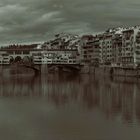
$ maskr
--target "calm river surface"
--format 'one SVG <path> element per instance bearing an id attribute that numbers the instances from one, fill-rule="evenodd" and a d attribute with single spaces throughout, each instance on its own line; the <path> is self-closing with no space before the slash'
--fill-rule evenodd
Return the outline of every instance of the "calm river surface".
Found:
<path id="1" fill-rule="evenodd" d="M 61 75 L 53 74 L 48 75 L 35 76 L 31 75 L 15 75 L 1 76 L 0 81 L 0 139 L 3 140 L 140 140 L 140 80 L 136 79 L 118 78 L 114 78 L 101 76 L 87 75 L 67 75 L 65 74 Z"/>

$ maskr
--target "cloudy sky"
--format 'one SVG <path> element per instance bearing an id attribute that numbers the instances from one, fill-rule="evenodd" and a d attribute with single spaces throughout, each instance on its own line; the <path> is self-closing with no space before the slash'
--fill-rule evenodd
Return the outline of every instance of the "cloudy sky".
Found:
<path id="1" fill-rule="evenodd" d="M 27 42 L 38 42 L 47 40 L 53 37 L 54 34 L 61 32 L 67 32 L 77 34 L 89 33 L 92 34 L 103 31 L 110 27 L 125 26 L 131 26 L 140 24 L 140 0 L 0 0 L 0 44 Z"/>

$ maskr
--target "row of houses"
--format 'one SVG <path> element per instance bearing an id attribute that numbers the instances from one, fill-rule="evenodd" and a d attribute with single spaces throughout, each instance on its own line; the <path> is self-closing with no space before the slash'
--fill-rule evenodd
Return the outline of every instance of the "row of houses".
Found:
<path id="1" fill-rule="evenodd" d="M 23 58 L 24 56 L 28 56 L 33 57 L 34 63 L 37 64 L 46 64 L 56 62 L 54 63 L 60 62 L 71 63 L 71 62 L 80 64 L 85 65 L 96 65 L 94 66 L 103 65 L 108 65 L 116 67 L 136 67 L 140 65 L 140 26 L 135 26 L 137 27 L 123 28 L 118 28 L 110 29 L 101 34 L 93 35 L 84 35 L 80 37 L 76 35 L 67 34 L 61 33 L 62 34 L 57 34 L 54 39 L 35 46 L 36 45 L 31 45 L 30 47 L 26 46 L 28 47 L 22 46 L 24 47 L 14 45 L 14 46 L 6 48 L 1 49 L 0 52 L 0 64 L 9 64 L 11 57 L 14 57 L 19 56 Z"/>
<path id="2" fill-rule="evenodd" d="M 140 65 L 140 27 L 138 26 L 134 27 L 128 28 L 117 28 L 113 30 L 109 30 L 105 32 L 102 34 L 94 35 L 96 36 L 90 35 L 83 35 L 81 38 L 81 59 L 83 64 L 102 65 L 110 65 L 118 67 L 121 66 L 135 67 Z"/>
<path id="3" fill-rule="evenodd" d="M 79 48 L 80 37 L 77 35 L 62 33 L 55 35 L 54 39 L 48 41 L 43 43 L 42 46 L 42 48 L 50 50 L 50 49 L 54 49 L 55 51 L 55 49 L 64 50 L 74 50 Z"/>

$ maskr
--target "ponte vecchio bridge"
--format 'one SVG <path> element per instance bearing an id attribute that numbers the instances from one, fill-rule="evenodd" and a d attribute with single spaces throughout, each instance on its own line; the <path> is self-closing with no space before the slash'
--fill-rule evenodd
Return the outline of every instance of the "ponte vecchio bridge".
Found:
<path id="1" fill-rule="evenodd" d="M 80 69 L 80 59 L 78 54 L 78 50 L 67 50 L 49 49 L 50 50 L 44 49 L 0 49 L 0 65 L 12 65 L 16 64 L 20 66 L 22 66 L 33 69 L 35 72 L 39 72 L 40 70 L 37 66 L 46 65 L 49 67 L 47 68 L 51 70 L 58 69 L 65 69 L 73 71 L 79 71 Z"/>

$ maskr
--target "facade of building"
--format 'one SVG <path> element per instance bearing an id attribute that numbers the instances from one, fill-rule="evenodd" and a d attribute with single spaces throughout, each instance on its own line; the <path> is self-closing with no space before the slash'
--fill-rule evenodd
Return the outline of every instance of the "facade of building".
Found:
<path id="1" fill-rule="evenodd" d="M 112 40 L 112 66 L 118 67 L 116 66 L 121 66 L 122 62 L 121 63 L 122 49 L 122 34 L 118 33 L 120 34 L 114 34 Z"/>
<path id="2" fill-rule="evenodd" d="M 134 57 L 135 51 L 134 53 L 135 47 L 135 30 L 133 29 L 129 29 L 122 32 L 122 42 L 121 57 L 121 62 L 123 66 L 130 66 L 132 65 L 133 67 L 134 61 Z"/>
<path id="3" fill-rule="evenodd" d="M 134 37 L 135 41 L 134 43 L 135 47 L 134 52 L 135 50 L 134 58 L 134 62 L 138 67 L 140 64 L 140 28 L 138 28 L 135 33 L 135 39 Z"/>
<path id="4" fill-rule="evenodd" d="M 108 65 L 116 67 L 136 67 L 140 65 L 140 27 L 138 26 L 134 27 L 128 28 L 117 28 L 103 33 L 95 36 L 89 35 L 82 36 L 81 41 L 81 59 L 84 65 L 85 64 L 94 64 L 98 63 L 100 65 Z"/>
<path id="5" fill-rule="evenodd" d="M 0 51 L 0 64 L 9 64 L 10 58 L 7 52 L 3 50 L 4 51 Z"/>
<path id="6" fill-rule="evenodd" d="M 101 62 L 101 52 L 100 39 L 98 36 L 95 36 L 93 46 L 93 50 L 92 63 L 94 66 L 98 66 Z"/>
<path id="7" fill-rule="evenodd" d="M 33 63 L 36 64 L 80 64 L 79 56 L 77 54 L 77 50 L 62 50 L 64 51 L 60 50 L 39 50 L 37 51 L 31 51 L 31 55 L 33 58 Z"/>
<path id="8" fill-rule="evenodd" d="M 139 50 L 140 52 L 139 45 L 140 42 L 139 41 L 140 34 L 139 36 L 140 30 L 140 28 L 138 27 L 133 27 L 135 28 L 125 29 L 126 30 L 122 31 L 122 34 L 118 41 L 118 48 L 116 49 L 119 49 L 119 53 L 116 53 L 116 54 L 118 58 L 118 63 L 122 64 L 120 65 L 123 66 L 135 67 L 138 66 L 140 63 L 140 55 Z"/>
<path id="9" fill-rule="evenodd" d="M 102 45 L 101 43 L 102 52 L 101 57 L 102 55 L 102 60 L 103 64 L 107 65 L 111 64 L 112 60 L 112 34 L 107 34 L 105 33 L 102 38 Z"/>
<path id="10" fill-rule="evenodd" d="M 85 35 L 81 37 L 81 44 L 80 42 L 81 50 L 81 54 L 80 52 L 81 56 L 81 63 L 84 64 L 91 64 L 93 60 L 92 60 L 94 57 L 93 49 L 94 45 L 94 38 L 95 40 L 94 36 L 90 35 Z"/>

